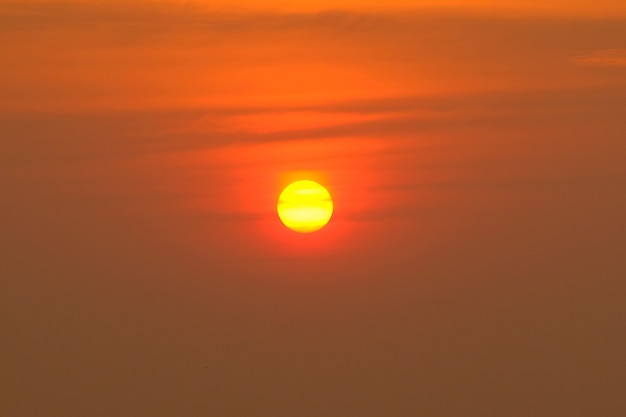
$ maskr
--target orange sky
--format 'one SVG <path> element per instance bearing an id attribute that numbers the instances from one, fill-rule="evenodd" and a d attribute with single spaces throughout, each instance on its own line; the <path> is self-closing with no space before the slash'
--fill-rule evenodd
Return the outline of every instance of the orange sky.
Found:
<path id="1" fill-rule="evenodd" d="M 239 105 L 246 104 L 273 105 L 403 96 L 465 93 L 488 90 L 542 88 L 549 86 L 579 86 L 598 83 L 609 83 L 622 77 L 621 73 L 608 70 L 598 77 L 586 64 L 607 62 L 581 58 L 611 53 L 615 63 L 624 55 L 622 22 L 618 19 L 551 19 L 537 16 L 492 18 L 459 14 L 456 8 L 413 14 L 397 13 L 374 15 L 355 10 L 342 13 L 286 15 L 269 10 L 238 12 L 140 2 L 124 6 L 56 6 L 52 3 L 38 9 L 17 3 L 6 6 L 3 54 L 12 65 L 5 67 L 1 85 L 4 92 L 0 105 L 5 111 L 54 107 L 58 111 L 75 107 L 116 108 L 149 108 Z M 538 58 L 542 62 L 539 74 L 535 63 Z M 19 29 L 26 23 L 28 30 Z"/>
<path id="2" fill-rule="evenodd" d="M 565 15 L 598 15 L 611 16 L 626 13 L 626 6 L 622 0 L 600 0 L 592 2 L 584 0 L 518 0 L 505 2 L 494 0 L 339 0 L 326 1 L 300 0 L 227 0 L 219 2 L 214 2 L 206 0 L 135 0 L 134 3 L 170 5 L 194 7 L 225 8 L 236 8 L 240 10 L 274 10 L 304 12 L 345 9 L 350 10 L 369 10 L 373 11 L 418 9 L 472 10 L 490 13 L 509 13 Z M 59 4 L 58 0 L 29 0 L 29 4 Z M 93 3 L 116 4 L 128 4 L 117 0 L 99 0 Z M 6 4 L 15 3 L 9 0 L 3 0 Z"/>
<path id="3" fill-rule="evenodd" d="M 567 16 L 568 15 L 597 15 L 612 16 L 626 13 L 626 6 L 622 0 L 604 0 L 592 2 L 584 0 L 518 0 L 505 2 L 494 0 L 394 0 L 387 1 L 375 0 L 349 0 L 315 1 L 257 0 L 245 1 L 230 0 L 221 3 L 224 5 L 244 8 L 273 9 L 292 11 L 317 11 L 335 9 L 367 10 L 376 11 L 392 10 L 439 9 L 475 11 L 491 13 L 542 14 Z M 190 4 L 212 4 L 207 1 L 186 1 Z"/>
<path id="4" fill-rule="evenodd" d="M 110 417 L 115 416 L 185 417 L 456 416 L 612 417 L 626 415 L 622 394 L 626 271 L 626 159 L 626 4 L 622 1 L 472 2 L 438 2 L 397 10 L 417 2 L 219 2 L 81 2 L 48 0 L 0 1 L 0 328 L 5 329 L 3 357 L 8 358 L 0 387 L 0 416 Z M 310 236 L 296 236 L 281 225 L 274 209 L 279 192 L 290 180 L 317 179 L 332 192 L 336 209 L 329 226 Z"/>

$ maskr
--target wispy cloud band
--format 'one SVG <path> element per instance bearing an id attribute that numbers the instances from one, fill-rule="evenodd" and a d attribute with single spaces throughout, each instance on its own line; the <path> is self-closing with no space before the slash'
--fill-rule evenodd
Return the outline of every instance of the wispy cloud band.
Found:
<path id="1" fill-rule="evenodd" d="M 574 60 L 577 64 L 586 66 L 609 67 L 626 67 L 626 48 L 621 49 L 609 49 L 593 51 L 593 52 L 576 56 Z"/>

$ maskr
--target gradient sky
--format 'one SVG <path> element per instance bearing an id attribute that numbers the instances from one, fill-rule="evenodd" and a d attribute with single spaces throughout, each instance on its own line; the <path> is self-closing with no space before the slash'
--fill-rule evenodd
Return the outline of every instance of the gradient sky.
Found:
<path id="1" fill-rule="evenodd" d="M 225 1 L 125 1 L 0 0 L 0 327 L 3 331 L 0 415 L 10 417 L 191 417 L 450 416 L 617 417 L 626 415 L 626 261 L 626 3 L 622 1 L 516 1 L 503 6 L 494 1 Z M 274 213 L 277 196 L 290 179 L 313 178 L 327 186 L 335 200 L 335 216 L 324 230 L 304 237 L 285 230 Z"/>

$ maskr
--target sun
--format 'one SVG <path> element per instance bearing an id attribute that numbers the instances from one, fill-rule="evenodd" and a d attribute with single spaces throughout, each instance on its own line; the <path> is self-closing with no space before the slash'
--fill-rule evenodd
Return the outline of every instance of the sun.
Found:
<path id="1" fill-rule="evenodd" d="M 303 233 L 309 233 L 317 231 L 325 226 L 329 221 L 333 212 L 333 204 L 331 196 L 327 189 L 318 183 L 310 180 L 300 180 L 289 184 L 281 193 L 277 205 L 277 210 L 279 218 L 286 227 L 296 232 Z"/>

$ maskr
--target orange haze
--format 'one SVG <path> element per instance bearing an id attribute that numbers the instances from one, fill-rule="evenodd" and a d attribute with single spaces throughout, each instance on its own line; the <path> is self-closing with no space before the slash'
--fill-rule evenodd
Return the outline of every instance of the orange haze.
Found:
<path id="1" fill-rule="evenodd" d="M 156 1 L 0 0 L 0 294 L 3 368 L 0 383 L 0 416 L 169 417 L 449 416 L 624 417 L 626 284 L 626 4 L 625 0 L 465 1 Z M 298 178 L 318 181 L 331 191 L 334 211 L 330 223 L 318 232 L 301 236 L 284 228 L 275 212 L 279 192 Z"/>

